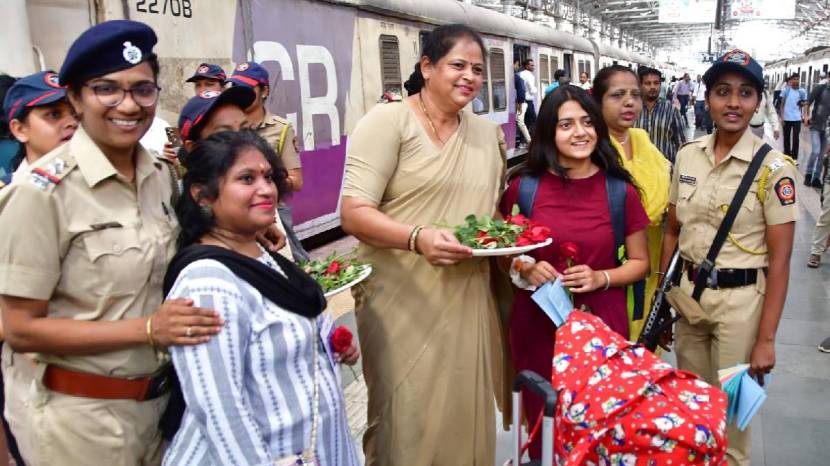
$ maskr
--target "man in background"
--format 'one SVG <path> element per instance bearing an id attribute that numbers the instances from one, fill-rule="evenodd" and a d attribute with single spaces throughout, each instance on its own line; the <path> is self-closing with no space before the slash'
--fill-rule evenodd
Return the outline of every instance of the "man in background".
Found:
<path id="1" fill-rule="evenodd" d="M 523 63 L 523 70 L 520 74 L 525 86 L 525 100 L 527 104 L 527 109 L 524 120 L 527 128 L 532 133 L 536 120 L 535 98 L 538 94 L 538 89 L 536 85 L 536 78 L 534 74 L 535 66 L 533 59 L 526 59 Z"/>
<path id="2" fill-rule="evenodd" d="M 531 137 L 525 121 L 525 116 L 528 105 L 526 99 L 526 88 L 524 82 L 520 74 L 520 60 L 515 58 L 513 63 L 515 92 L 516 110 L 517 140 L 517 147 L 525 146 L 530 143 Z"/>
<path id="3" fill-rule="evenodd" d="M 663 154 L 673 165 L 679 146 L 686 142 L 685 127 L 678 110 L 668 101 L 660 97 L 660 91 L 662 75 L 660 71 L 653 68 L 642 66 L 638 70 L 640 89 L 643 100 L 643 110 L 634 126 L 640 128 L 648 132 L 650 140 Z"/>
<path id="4" fill-rule="evenodd" d="M 807 106 L 805 105 L 807 98 L 806 90 L 800 87 L 799 74 L 792 74 L 788 80 L 788 86 L 782 90 L 781 97 L 780 111 L 783 121 L 784 153 L 797 161 L 799 153 L 799 138 L 802 121 L 807 122 Z"/>

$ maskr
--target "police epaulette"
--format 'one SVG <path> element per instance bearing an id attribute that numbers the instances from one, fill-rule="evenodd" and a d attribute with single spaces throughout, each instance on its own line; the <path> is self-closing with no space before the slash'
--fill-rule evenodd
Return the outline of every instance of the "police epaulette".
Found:
<path id="1" fill-rule="evenodd" d="M 42 164 L 38 164 L 30 170 L 29 177 L 30 181 L 37 187 L 42 190 L 46 190 L 49 186 L 59 184 L 63 178 L 69 172 L 68 168 L 71 168 L 67 162 L 61 158 L 56 157 L 52 160 Z"/>

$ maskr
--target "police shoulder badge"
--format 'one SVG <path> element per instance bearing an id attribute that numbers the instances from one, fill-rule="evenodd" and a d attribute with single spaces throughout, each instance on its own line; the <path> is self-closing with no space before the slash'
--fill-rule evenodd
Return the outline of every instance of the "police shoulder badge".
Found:
<path id="1" fill-rule="evenodd" d="M 790 177 L 783 177 L 777 181 L 774 187 L 776 194 L 782 206 L 795 204 L 795 185 L 794 180 Z"/>
<path id="2" fill-rule="evenodd" d="M 132 44 L 129 40 L 123 43 L 124 48 L 122 52 L 123 58 L 129 63 L 134 65 L 140 63 L 142 59 L 142 53 L 140 49 Z"/>

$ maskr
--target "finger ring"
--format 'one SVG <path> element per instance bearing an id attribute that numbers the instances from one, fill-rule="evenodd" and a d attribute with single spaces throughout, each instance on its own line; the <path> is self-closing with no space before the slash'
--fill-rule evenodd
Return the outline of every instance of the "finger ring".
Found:
<path id="1" fill-rule="evenodd" d="M 186 329 L 186 336 L 188 337 L 192 337 L 192 327 L 190 326 L 189 325 Z"/>

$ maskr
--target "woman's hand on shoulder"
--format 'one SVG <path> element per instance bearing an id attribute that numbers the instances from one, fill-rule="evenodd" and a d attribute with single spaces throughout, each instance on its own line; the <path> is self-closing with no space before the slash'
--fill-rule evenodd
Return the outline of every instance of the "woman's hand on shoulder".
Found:
<path id="1" fill-rule="evenodd" d="M 186 345 L 194 345 L 207 342 L 214 335 L 218 334 L 225 322 L 216 311 L 209 309 L 194 307 L 191 299 L 179 299 L 165 300 L 151 317 L 152 340 L 158 346 L 164 347 Z"/>
<path id="2" fill-rule="evenodd" d="M 540 261 L 535 263 L 522 263 L 522 268 L 520 271 L 520 275 L 532 286 L 538 287 L 549 281 L 554 280 L 560 276 L 560 273 L 549 263 L 545 261 Z"/>
<path id="3" fill-rule="evenodd" d="M 444 230 L 429 228 L 425 228 L 418 234 L 416 248 L 426 259 L 431 264 L 435 266 L 447 266 L 454 265 L 465 259 L 472 257 L 472 248 L 462 245 L 458 240 L 451 232 Z"/>
<path id="4" fill-rule="evenodd" d="M 606 283 L 606 277 L 602 272 L 593 270 L 590 266 L 583 264 L 581 265 L 576 265 L 565 270 L 562 276 L 562 284 L 574 293 L 587 293 L 605 287 Z"/>

